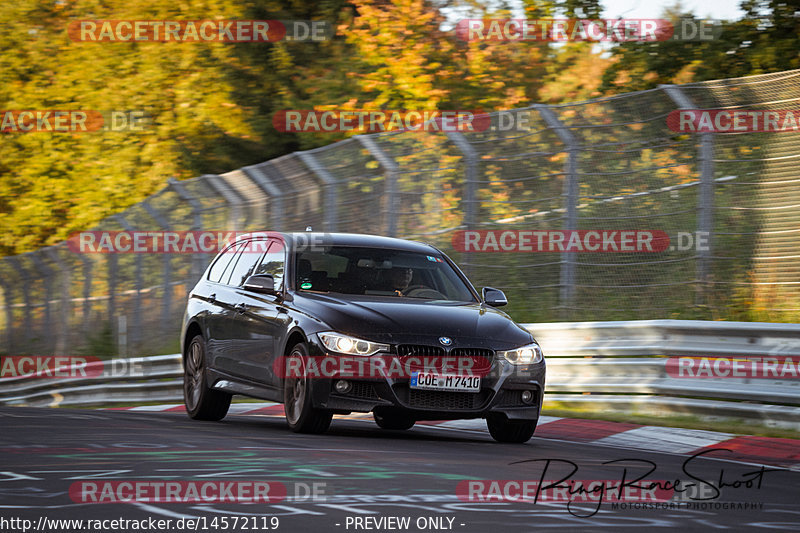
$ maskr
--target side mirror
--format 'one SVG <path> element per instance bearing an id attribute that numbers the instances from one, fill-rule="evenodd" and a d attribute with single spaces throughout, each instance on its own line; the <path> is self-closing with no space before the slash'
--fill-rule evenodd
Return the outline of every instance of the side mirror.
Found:
<path id="1" fill-rule="evenodd" d="M 273 276 L 268 274 L 259 274 L 248 277 L 242 288 L 258 293 L 269 294 L 278 294 L 273 284 L 275 284 Z"/>
<path id="2" fill-rule="evenodd" d="M 508 302 L 505 294 L 501 290 L 489 287 L 484 287 L 482 290 L 482 296 L 485 303 L 490 306 L 495 307 L 505 306 Z"/>

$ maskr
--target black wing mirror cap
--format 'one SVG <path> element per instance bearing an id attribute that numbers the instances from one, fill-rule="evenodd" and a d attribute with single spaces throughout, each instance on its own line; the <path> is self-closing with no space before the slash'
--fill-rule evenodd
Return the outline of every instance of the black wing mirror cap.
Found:
<path id="1" fill-rule="evenodd" d="M 506 296 L 501 290 L 490 287 L 484 287 L 482 290 L 482 296 L 485 304 L 494 307 L 499 307 L 507 305 L 508 301 Z"/>
<path id="2" fill-rule="evenodd" d="M 276 295 L 278 293 L 274 286 L 274 276 L 267 274 L 259 274 L 248 277 L 243 286 L 244 289 L 255 292 L 265 294 L 271 294 Z"/>

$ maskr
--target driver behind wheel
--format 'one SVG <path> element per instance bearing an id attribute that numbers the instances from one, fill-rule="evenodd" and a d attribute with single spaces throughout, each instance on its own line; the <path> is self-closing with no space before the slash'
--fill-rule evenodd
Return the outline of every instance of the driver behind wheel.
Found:
<path id="1" fill-rule="evenodd" d="M 405 296 L 404 292 L 409 286 L 413 277 L 413 269 L 406 267 L 395 267 L 390 270 L 389 277 L 392 290 L 399 296 Z"/>

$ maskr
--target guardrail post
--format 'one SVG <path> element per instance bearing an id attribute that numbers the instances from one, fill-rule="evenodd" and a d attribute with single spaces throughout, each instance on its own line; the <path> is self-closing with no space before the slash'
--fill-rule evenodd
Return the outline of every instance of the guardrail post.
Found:
<path id="1" fill-rule="evenodd" d="M 566 146 L 568 157 L 565 163 L 565 180 L 564 189 L 566 217 L 563 226 L 564 230 L 569 231 L 577 230 L 578 178 L 577 172 L 578 168 L 578 157 L 580 149 L 578 141 L 569 129 L 560 121 L 549 107 L 541 104 L 537 104 L 533 106 L 540 114 L 548 127 L 554 130 L 561 140 Z M 575 287 L 575 262 L 574 253 L 562 252 L 561 257 L 560 288 L 560 301 L 562 309 L 562 315 L 568 315 L 574 299 Z"/>
<path id="2" fill-rule="evenodd" d="M 467 231 L 474 229 L 476 225 L 477 213 L 476 191 L 477 187 L 477 172 L 478 154 L 477 152 L 462 133 L 458 131 L 448 131 L 445 135 L 453 142 L 463 155 L 465 164 L 464 187 L 464 195 L 462 200 L 464 212 L 463 217 L 463 224 Z M 471 252 L 467 251 L 465 254 L 466 261 L 464 263 L 467 276 L 471 276 L 472 268 L 470 257 Z"/>
<path id="3" fill-rule="evenodd" d="M 388 236 L 395 237 L 397 232 L 397 218 L 396 197 L 397 179 L 398 167 L 393 158 L 386 154 L 369 135 L 357 135 L 355 137 L 370 153 L 379 163 L 384 169 L 386 175 L 385 180 L 385 194 L 387 198 L 386 227 L 386 232 Z"/>
<path id="4" fill-rule="evenodd" d="M 710 132 L 701 132 L 698 153 L 700 184 L 698 198 L 697 240 L 701 235 L 708 235 L 707 247 L 699 248 L 696 269 L 696 276 L 698 283 L 696 295 L 696 305 L 707 305 L 707 291 L 710 285 L 711 251 L 713 232 L 714 176 L 714 134 Z M 658 85 L 680 109 L 697 109 L 694 103 L 677 85 Z"/>
<path id="5" fill-rule="evenodd" d="M 294 152 L 300 159 L 314 174 L 322 183 L 325 195 L 324 207 L 324 214 L 325 230 L 329 232 L 335 232 L 337 229 L 338 214 L 337 199 L 337 180 L 317 159 L 313 154 L 313 150 L 309 151 L 304 151 Z"/>
<path id="6" fill-rule="evenodd" d="M 250 165 L 252 166 L 242 167 L 242 171 L 248 178 L 259 186 L 266 194 L 269 198 L 270 206 L 270 222 L 272 231 L 281 231 L 283 218 L 283 198 L 284 194 L 267 172 L 261 165 Z"/>

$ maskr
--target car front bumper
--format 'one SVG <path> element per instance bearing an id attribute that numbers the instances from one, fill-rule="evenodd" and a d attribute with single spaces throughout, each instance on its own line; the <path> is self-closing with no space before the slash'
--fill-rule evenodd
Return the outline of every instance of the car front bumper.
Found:
<path id="1" fill-rule="evenodd" d="M 411 388 L 409 376 L 375 375 L 364 376 L 354 375 L 309 379 L 314 407 L 341 413 L 356 412 L 370 412 L 377 408 L 400 410 L 418 420 L 431 420 L 484 418 L 494 413 L 501 413 L 512 420 L 537 420 L 540 415 L 545 382 L 546 365 L 544 361 L 528 365 L 514 365 L 497 356 L 492 359 L 488 372 L 481 379 L 480 392 L 456 392 Z M 345 393 L 338 392 L 334 385 L 340 378 L 348 381 L 352 387 Z M 311 350 L 319 356 L 344 357 L 327 354 L 317 345 Z M 531 391 L 530 399 L 526 403 L 522 401 L 523 391 Z"/>

